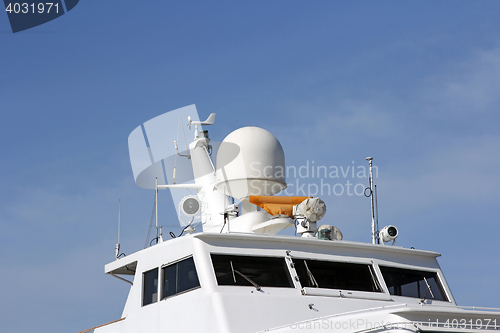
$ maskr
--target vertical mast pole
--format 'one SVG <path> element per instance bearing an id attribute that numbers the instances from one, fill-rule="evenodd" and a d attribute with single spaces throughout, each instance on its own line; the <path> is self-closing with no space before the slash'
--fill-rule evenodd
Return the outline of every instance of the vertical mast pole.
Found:
<path id="1" fill-rule="evenodd" d="M 118 225 L 118 241 L 115 248 L 116 250 L 116 258 L 118 258 L 120 253 L 120 225 L 121 215 L 120 217 L 121 209 L 121 199 L 119 199 L 119 208 Z"/>
<path id="2" fill-rule="evenodd" d="M 156 229 L 156 235 L 157 243 L 159 242 L 159 238 L 158 221 L 158 184 L 158 180 L 156 176 L 155 183 L 155 211 Z"/>
<path id="3" fill-rule="evenodd" d="M 371 202 L 372 218 L 371 228 L 372 240 L 372 244 L 376 244 L 375 222 L 375 212 L 374 205 L 373 184 L 373 173 L 372 162 L 373 158 L 371 157 L 367 157 L 366 160 L 368 160 L 370 169 L 369 175 L 370 189 Z"/>
<path id="4" fill-rule="evenodd" d="M 158 223 L 158 180 L 156 177 L 155 182 L 155 207 L 156 227 L 156 236 L 157 244 L 163 242 L 162 231 L 162 226 L 159 226 Z"/>

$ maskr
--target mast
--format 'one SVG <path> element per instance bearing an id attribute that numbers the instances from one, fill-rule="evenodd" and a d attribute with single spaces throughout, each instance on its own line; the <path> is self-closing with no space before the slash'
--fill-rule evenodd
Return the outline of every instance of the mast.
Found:
<path id="1" fill-rule="evenodd" d="M 118 223 L 118 241 L 115 247 L 116 253 L 116 258 L 118 259 L 120 256 L 120 232 L 121 208 L 121 199 L 119 199 L 119 206 Z"/>
<path id="2" fill-rule="evenodd" d="M 371 224 L 372 244 L 376 244 L 376 240 L 377 236 L 376 237 L 375 220 L 375 209 L 374 205 L 373 184 L 373 171 L 372 162 L 373 158 L 371 157 L 367 157 L 366 159 L 369 163 L 370 172 L 369 173 L 369 183 L 371 202 L 372 221 Z"/>

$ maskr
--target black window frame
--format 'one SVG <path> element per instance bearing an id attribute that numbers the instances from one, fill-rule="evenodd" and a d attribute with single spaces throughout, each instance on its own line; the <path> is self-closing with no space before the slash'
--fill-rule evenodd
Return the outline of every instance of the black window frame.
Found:
<path id="1" fill-rule="evenodd" d="M 158 266 L 156 268 L 143 272 L 142 296 L 142 306 L 144 306 L 158 302 L 158 283 L 159 279 L 158 274 Z M 156 294 L 156 299 L 155 297 Z"/>
<path id="2" fill-rule="evenodd" d="M 183 294 L 201 287 L 193 257 L 192 256 L 161 266 L 161 301 L 177 295 Z M 173 277 L 175 275 L 173 283 L 173 290 L 169 287 L 166 286 L 170 280 L 166 280 L 167 276 Z M 191 284 L 184 284 L 191 278 Z M 186 274 L 186 276 L 182 275 Z"/>
<path id="3" fill-rule="evenodd" d="M 235 254 L 211 253 L 211 259 L 216 277 L 217 285 L 223 286 L 256 287 L 254 283 L 260 287 L 283 288 L 295 288 L 285 257 L 275 256 L 259 256 Z"/>
<path id="4" fill-rule="evenodd" d="M 411 268 L 406 268 L 382 265 L 378 265 L 390 294 L 394 296 L 408 297 L 432 300 L 439 301 L 450 302 L 450 301 L 443 284 L 438 274 L 438 272 Z M 428 283 L 434 295 L 434 298 L 428 290 L 427 283 Z M 435 296 L 437 292 L 439 296 Z"/>
<path id="5" fill-rule="evenodd" d="M 294 267 L 302 287 L 313 288 L 367 292 L 371 292 L 379 294 L 384 292 L 382 288 L 381 283 L 376 273 L 373 263 L 348 262 L 331 260 L 326 260 L 306 258 L 293 258 Z M 331 269 L 331 273 L 326 272 Z"/>

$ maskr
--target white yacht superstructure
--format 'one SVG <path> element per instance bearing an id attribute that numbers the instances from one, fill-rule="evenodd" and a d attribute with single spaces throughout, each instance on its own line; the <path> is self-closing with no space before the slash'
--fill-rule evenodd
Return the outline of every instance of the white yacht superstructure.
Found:
<path id="1" fill-rule="evenodd" d="M 129 283 L 131 288 L 120 319 L 79 333 L 189 332 L 479 332 L 500 331 L 500 311 L 486 308 L 466 308 L 457 306 L 437 261 L 438 253 L 386 245 L 397 237 L 397 228 L 389 226 L 378 232 L 372 222 L 372 244 L 347 241 L 336 227 L 329 225 L 317 226 L 327 210 L 320 198 L 275 196 L 287 186 L 284 173 L 285 157 L 280 143 L 271 133 L 256 127 L 241 128 L 229 134 L 219 147 L 215 162 L 210 156 L 216 151 L 210 144 L 208 132 L 200 128 L 214 123 L 215 113 L 205 121 L 198 121 L 195 106 L 189 106 L 139 126 L 129 137 L 129 146 L 135 179 L 138 185 L 156 190 L 170 189 L 178 205 L 179 219 L 184 226 L 183 236 L 164 241 L 162 227 L 157 224 L 156 244 L 127 256 L 120 256 L 117 244 L 117 259 L 105 266 L 105 272 Z M 160 144 L 171 144 L 165 138 L 165 124 L 188 114 L 188 126 L 194 127 L 194 139 L 185 152 L 180 152 L 176 138 L 175 147 L 177 154 L 172 165 Z M 186 158 L 192 165 L 194 182 L 179 180 L 176 158 Z M 286 227 L 297 227 L 297 237 L 276 235 Z M 204 232 L 194 233 L 195 224 L 201 224 Z M 175 195 L 174 191 L 184 191 L 182 196 Z M 370 184 L 369 195 L 374 194 Z"/>

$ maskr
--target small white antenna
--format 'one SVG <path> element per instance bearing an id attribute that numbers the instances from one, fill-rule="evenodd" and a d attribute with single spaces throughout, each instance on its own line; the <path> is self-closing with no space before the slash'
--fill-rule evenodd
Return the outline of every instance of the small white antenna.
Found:
<path id="1" fill-rule="evenodd" d="M 185 135 L 184 127 L 183 126 L 182 118 L 180 115 L 180 123 L 182 128 L 184 140 L 186 153 L 185 155 L 181 154 L 180 153 L 178 147 L 177 141 L 174 141 L 175 151 L 176 149 L 177 155 L 178 155 L 182 157 L 187 157 L 189 160 L 191 157 L 188 150 L 187 143 Z M 175 161 L 175 166 L 176 164 L 177 158 Z M 178 134 L 177 132 L 177 136 L 178 138 Z M 187 118 L 190 119 L 190 117 Z M 175 167 L 174 168 L 175 170 Z M 175 180 L 175 177 L 174 178 Z"/>
<path id="2" fill-rule="evenodd" d="M 119 199 L 119 207 L 118 224 L 118 241 L 115 247 L 116 253 L 116 258 L 118 259 L 120 256 L 120 229 L 121 211 L 121 199 Z"/>
<path id="3" fill-rule="evenodd" d="M 377 185 L 374 185 L 375 204 L 376 224 L 376 232 L 377 244 L 380 244 L 379 228 L 378 215 L 378 207 L 377 190 Z"/>
<path id="4" fill-rule="evenodd" d="M 158 226 L 158 180 L 156 177 L 155 182 L 155 207 L 156 227 L 156 235 L 157 243 L 159 243 L 163 242 L 162 233 L 162 227 L 160 226 Z"/>
<path id="5" fill-rule="evenodd" d="M 183 126 L 182 117 L 180 116 L 181 123 L 181 127 L 183 132 L 183 136 L 185 145 L 185 148 L 188 159 L 192 158 L 191 157 L 188 150 L 187 141 L 185 135 L 185 131 Z"/>

